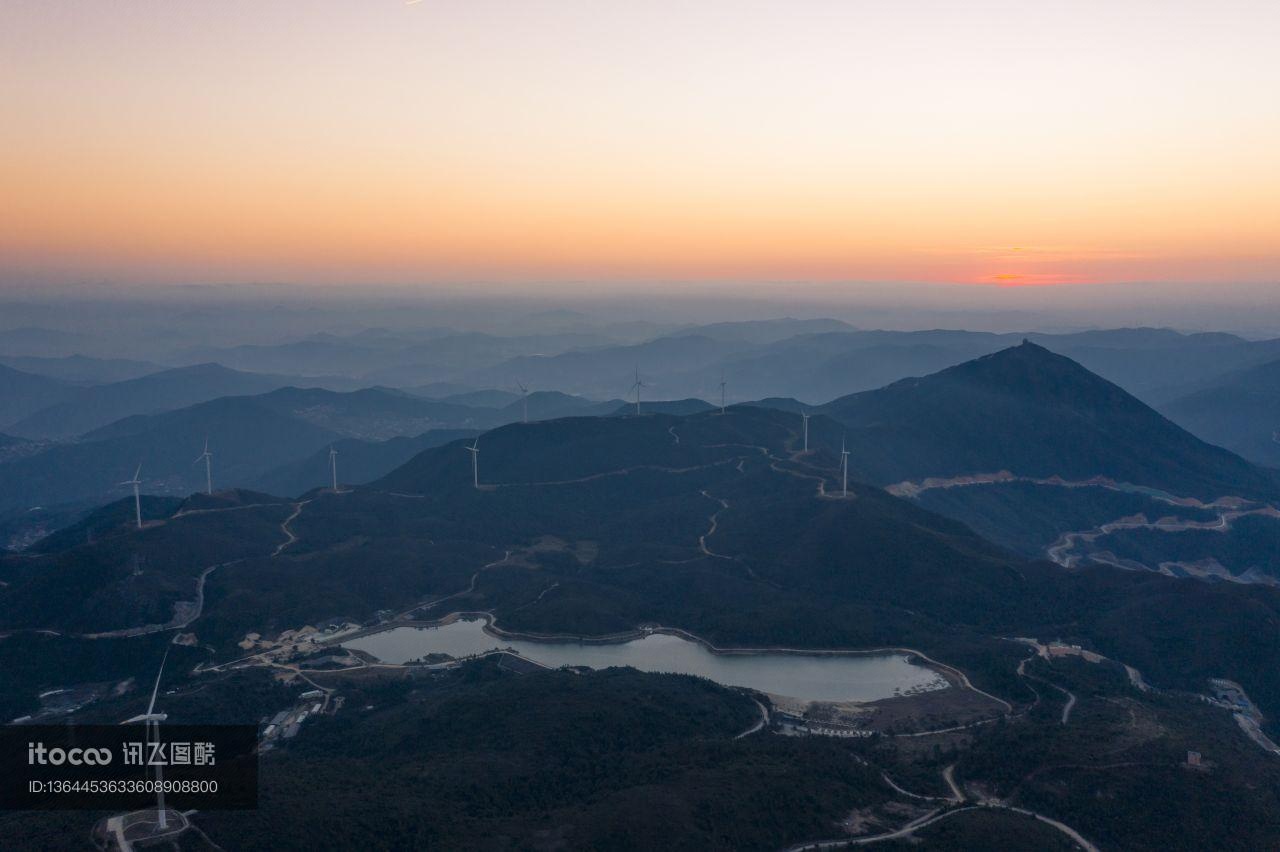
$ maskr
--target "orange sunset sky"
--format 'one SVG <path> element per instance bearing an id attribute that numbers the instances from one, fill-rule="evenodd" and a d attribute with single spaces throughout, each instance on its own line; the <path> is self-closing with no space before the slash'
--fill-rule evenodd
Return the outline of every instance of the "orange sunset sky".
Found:
<path id="1" fill-rule="evenodd" d="M 1152 0 L 1041 2 L 806 1 L 422 0 L 230 0 L 6 3 L 0 10 L 0 189 L 0 282 L 108 280 L 142 284 L 267 281 L 326 284 L 468 282 L 947 282 L 1004 285 L 1128 282 L 1272 284 L 1280 279 L 1280 2 Z"/>

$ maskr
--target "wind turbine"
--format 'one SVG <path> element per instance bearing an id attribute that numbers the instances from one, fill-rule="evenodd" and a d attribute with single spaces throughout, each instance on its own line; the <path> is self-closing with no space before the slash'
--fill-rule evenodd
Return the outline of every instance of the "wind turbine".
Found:
<path id="1" fill-rule="evenodd" d="M 850 453 L 846 448 L 844 435 L 842 438 L 842 447 L 841 451 L 842 461 L 842 496 L 847 498 L 848 466 L 848 458 Z"/>
<path id="2" fill-rule="evenodd" d="M 338 454 L 335 448 L 331 445 L 329 452 L 329 458 L 331 467 L 333 491 L 336 493 L 339 491 L 338 482 L 336 471 L 336 458 Z"/>
<path id="3" fill-rule="evenodd" d="M 140 478 L 141 462 L 135 473 L 134 477 L 130 480 L 119 483 L 120 486 L 132 486 L 135 498 L 135 511 L 137 528 L 142 530 L 142 523 L 140 505 Z"/>
<path id="4" fill-rule="evenodd" d="M 166 648 L 154 685 L 147 712 L 124 721 L 119 724 L 145 723 L 146 743 L 151 743 L 153 732 L 156 742 L 160 742 L 159 731 L 159 723 L 167 719 L 167 714 L 155 712 L 155 706 L 165 663 L 171 646 Z M 165 831 L 168 826 L 164 802 L 162 766 L 157 762 L 155 766 L 157 801 L 157 831 Z M 150 763 L 150 748 L 143 757 L 146 763 Z"/>
<path id="5" fill-rule="evenodd" d="M 209 450 L 207 436 L 202 454 L 198 456 L 194 463 L 197 464 L 203 460 L 206 466 L 207 494 L 212 494 L 211 473 L 211 460 L 212 454 Z"/>
<path id="6" fill-rule="evenodd" d="M 528 387 L 519 380 L 517 380 L 516 383 L 521 393 L 523 406 L 523 422 L 528 424 L 528 407 L 527 403 L 528 399 Z"/>
<path id="7" fill-rule="evenodd" d="M 803 422 L 803 450 L 806 454 L 809 449 L 809 419 L 811 415 L 806 411 L 802 411 L 801 414 Z"/>
<path id="8" fill-rule="evenodd" d="M 719 384 L 721 391 L 721 401 L 720 412 L 723 416 L 725 412 L 726 404 L 726 380 L 722 371 L 721 379 Z"/>
<path id="9" fill-rule="evenodd" d="M 473 466 L 473 487 L 479 489 L 478 476 L 478 435 L 471 447 L 464 447 L 472 454 Z"/>
<path id="10" fill-rule="evenodd" d="M 635 374 L 635 381 L 631 389 L 636 393 L 636 414 L 640 415 L 640 389 L 648 386 L 644 383 L 643 383 L 640 377 L 637 364 Z"/>

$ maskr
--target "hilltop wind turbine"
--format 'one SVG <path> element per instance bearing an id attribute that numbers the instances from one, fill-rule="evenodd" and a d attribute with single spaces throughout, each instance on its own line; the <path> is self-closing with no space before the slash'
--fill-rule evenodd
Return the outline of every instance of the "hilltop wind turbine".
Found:
<path id="1" fill-rule="evenodd" d="M 211 471 L 211 460 L 212 454 L 209 449 L 208 444 L 208 438 L 206 437 L 202 454 L 198 456 L 194 463 L 197 464 L 203 460 L 206 467 L 207 494 L 212 494 Z"/>
<path id="2" fill-rule="evenodd" d="M 636 414 L 640 415 L 640 392 L 642 387 L 647 387 L 647 385 L 641 380 L 637 364 L 635 372 L 635 381 L 631 389 L 635 391 L 636 397 L 635 405 L 636 407 Z"/>
<path id="3" fill-rule="evenodd" d="M 801 414 L 803 422 L 803 452 L 807 453 L 809 450 L 809 419 L 811 415 L 806 411 L 802 411 Z"/>
<path id="4" fill-rule="evenodd" d="M 720 413 L 724 415 L 726 407 L 726 382 L 723 371 L 721 377 L 719 384 L 721 392 L 721 400 Z"/>
<path id="5" fill-rule="evenodd" d="M 143 722 L 145 726 L 147 744 L 151 742 L 153 732 L 155 740 L 159 743 L 159 723 L 167 719 L 167 714 L 155 712 L 155 705 L 164 667 L 171 645 L 165 651 L 153 688 L 147 712 L 121 722 L 122 725 Z M 165 831 L 168 827 L 167 818 L 164 802 L 162 765 L 155 763 L 157 802 L 157 831 Z M 143 759 L 150 763 L 150 748 Z"/>
<path id="6" fill-rule="evenodd" d="M 333 490 L 336 494 L 339 491 L 338 482 L 336 471 L 336 458 L 338 454 L 335 448 L 331 445 L 329 451 L 329 457 L 331 469 Z"/>
<path id="7" fill-rule="evenodd" d="M 519 380 L 515 381 L 521 393 L 523 408 L 523 422 L 528 424 L 528 387 Z"/>
<path id="8" fill-rule="evenodd" d="M 473 462 L 473 487 L 479 489 L 478 476 L 478 435 L 472 446 L 464 448 L 471 453 Z"/>
<path id="9" fill-rule="evenodd" d="M 135 498 L 135 511 L 137 528 L 142 530 L 142 523 L 140 505 L 140 480 L 141 462 L 135 472 L 134 477 L 130 480 L 119 483 L 120 486 L 132 486 Z"/>
<path id="10" fill-rule="evenodd" d="M 841 451 L 842 461 L 842 496 L 847 498 L 848 466 L 848 458 L 850 453 L 846 448 L 844 436 L 842 436 L 842 447 Z"/>

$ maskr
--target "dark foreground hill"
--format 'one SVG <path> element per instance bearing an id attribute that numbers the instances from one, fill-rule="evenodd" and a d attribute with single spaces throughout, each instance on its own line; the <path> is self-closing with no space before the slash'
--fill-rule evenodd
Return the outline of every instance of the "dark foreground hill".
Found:
<path id="1" fill-rule="evenodd" d="M 179 515 L 125 539 L 190 541 L 193 555 L 206 518 L 235 527 L 246 558 L 214 572 L 197 632 L 210 646 L 231 651 L 247 632 L 267 634 L 345 615 L 362 619 L 472 586 L 455 607 L 493 610 L 510 629 L 608 634 L 648 622 L 680 626 L 718 642 L 848 647 L 906 644 L 936 650 L 984 669 L 1001 656 L 989 637 L 1043 633 L 1088 641 L 1178 688 L 1194 689 L 1212 675 L 1248 682 L 1250 693 L 1280 709 L 1280 676 L 1264 662 L 1280 651 L 1280 592 L 1266 588 L 1205 583 L 1105 568 L 1072 571 L 1024 560 L 993 546 L 966 527 L 874 488 L 854 483 L 842 498 L 836 457 L 825 451 L 798 455 L 799 417 L 756 407 L 684 417 L 583 418 L 506 426 L 479 438 L 479 489 L 473 488 L 469 440 L 427 450 L 376 483 L 341 494 L 319 492 L 303 503 L 283 530 L 277 504 Z M 42 620 L 31 602 L 66 586 L 54 565 L 26 559 L 19 581 L 0 589 L 0 627 L 38 627 L 87 633 L 141 623 L 190 595 L 189 586 L 156 581 L 143 614 L 114 609 L 110 618 L 65 609 L 72 621 Z M 1166 626 L 1158 643 L 1145 632 L 1175 611 L 1202 613 Z M 91 565 L 101 544 L 81 546 L 76 559 Z M 90 584 L 80 594 L 115 596 Z M 1205 633 L 1205 618 L 1222 620 Z"/>
<path id="2" fill-rule="evenodd" d="M 296 848 L 368 846 L 367 830 L 384 831 L 396 824 L 397 842 L 408 848 L 473 848 L 488 839 L 517 846 L 549 834 L 566 849 L 777 849 L 801 837 L 826 835 L 827 817 L 856 800 L 875 806 L 889 799 L 874 770 L 852 759 L 846 750 L 809 739 L 783 737 L 733 740 L 760 716 L 749 697 L 691 677 L 647 675 L 623 668 L 584 674 L 552 672 L 520 677 L 489 664 L 431 684 L 402 683 L 361 694 L 361 703 L 376 707 L 363 718 L 316 727 L 293 748 L 264 762 L 266 782 L 257 814 L 213 816 L 205 826 L 229 848 L 249 848 L 270 837 L 272 845 Z M 386 801 L 386 809 L 370 822 L 364 797 L 336 798 L 336 790 L 355 781 L 367 795 Z M 311 822 L 319 801 L 337 826 L 363 824 L 364 830 L 322 829 Z"/>
<path id="3" fill-rule="evenodd" d="M 1266 731 L 1280 714 L 1280 591 L 1259 585 L 1215 584 L 1093 565 L 1065 568 L 1012 555 L 959 524 L 873 486 L 852 483 L 846 496 L 829 440 L 840 428 L 825 416 L 814 427 L 814 452 L 800 453 L 800 417 L 765 408 L 733 407 L 726 413 L 573 419 L 503 426 L 479 438 L 479 489 L 465 439 L 428 450 L 369 486 L 289 501 L 243 494 L 196 498 L 137 532 L 124 525 L 0 563 L 0 669 L 12 673 L 6 706 L 12 714 L 41 712 L 40 693 L 76 685 L 95 697 L 80 717 L 127 718 L 138 695 L 116 686 L 130 676 L 143 683 L 159 657 L 158 633 L 180 634 L 165 709 L 172 714 L 220 711 L 256 721 L 290 707 L 318 683 L 344 701 L 264 759 L 264 812 L 199 818 L 221 844 L 297 848 L 393 835 L 420 845 L 458 845 L 458 832 L 501 847 L 758 849 L 885 831 L 947 804 L 950 777 L 981 813 L 936 826 L 941 838 L 1003 848 L 1054 849 L 1060 834 L 1023 834 L 1049 825 L 979 803 L 991 798 L 1068 823 L 1102 848 L 1165 849 L 1187 840 L 1199 848 L 1228 831 L 1250 848 L 1270 848 L 1279 838 L 1276 758 L 1246 736 L 1227 709 L 1201 700 L 1213 677 L 1236 680 L 1260 708 Z M 287 648 L 267 666 L 259 642 L 330 622 L 429 619 L 485 610 L 503 630 L 599 637 L 660 625 L 686 630 L 720 647 L 819 649 L 911 648 L 959 670 L 999 708 L 980 721 L 957 721 L 950 706 L 933 714 L 938 733 L 890 726 L 867 738 L 785 737 L 762 728 L 746 737 L 754 704 L 707 684 L 621 672 L 513 674 L 485 664 L 444 671 L 354 665 L 329 671 Z M 1106 655 L 1108 662 L 1044 656 L 1012 636 L 1063 641 Z M 1192 749 L 1214 763 L 1207 773 L 1185 766 Z M 252 675 L 262 679 L 234 695 L 227 692 Z M 956 673 L 950 694 L 970 693 Z"/>

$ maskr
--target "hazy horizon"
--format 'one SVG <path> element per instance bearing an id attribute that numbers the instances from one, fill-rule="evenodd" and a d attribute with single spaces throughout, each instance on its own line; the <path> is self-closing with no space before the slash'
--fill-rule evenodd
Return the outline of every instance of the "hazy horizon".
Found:
<path id="1" fill-rule="evenodd" d="M 801 284 L 783 283 L 745 293 L 738 287 L 714 294 L 690 288 L 682 292 L 664 292 L 661 287 L 604 289 L 588 294 L 571 294 L 558 287 L 490 291 L 478 288 L 313 286 L 292 284 L 183 285 L 160 288 L 103 284 L 54 287 L 10 287 L 0 289 L 0 331 L 33 327 L 142 335 L 135 343 L 145 349 L 146 328 L 159 325 L 167 336 L 187 328 L 194 343 L 215 328 L 224 328 L 227 342 L 266 342 L 301 338 L 318 332 L 349 333 L 370 328 L 414 329 L 436 326 L 501 334 L 535 333 L 539 328 L 639 323 L 675 327 L 710 323 L 784 318 L 841 320 L 859 328 L 907 331 L 946 328 L 996 332 L 1060 332 L 1129 327 L 1171 328 L 1183 332 L 1228 332 L 1251 338 L 1280 337 L 1280 305 L 1260 291 L 1195 293 L 1181 286 L 1177 298 L 1168 298 L 1169 285 L 1067 285 L 1017 289 L 956 285 L 851 285 L 842 290 L 808 291 Z M 547 318 L 562 313 L 558 324 Z"/>

